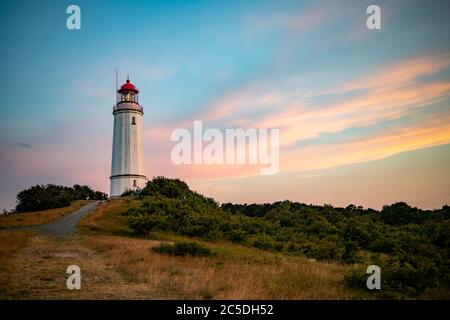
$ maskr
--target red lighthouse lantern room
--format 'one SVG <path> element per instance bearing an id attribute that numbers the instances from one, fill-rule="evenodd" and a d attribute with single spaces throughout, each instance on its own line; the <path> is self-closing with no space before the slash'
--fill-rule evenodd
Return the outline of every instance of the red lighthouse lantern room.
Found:
<path id="1" fill-rule="evenodd" d="M 132 102 L 139 103 L 138 95 L 139 91 L 136 89 L 135 85 L 132 84 L 128 78 L 126 81 L 120 88 L 117 92 L 117 104 L 124 102 Z"/>

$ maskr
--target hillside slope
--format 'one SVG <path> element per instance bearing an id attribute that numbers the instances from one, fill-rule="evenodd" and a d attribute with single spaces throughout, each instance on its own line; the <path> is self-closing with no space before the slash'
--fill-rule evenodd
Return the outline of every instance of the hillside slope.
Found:
<path id="1" fill-rule="evenodd" d="M 351 205 L 346 208 L 334 208 L 330 206 L 315 206 L 285 201 L 272 204 L 250 205 L 217 204 L 214 200 L 193 192 L 182 181 L 158 177 L 149 182 L 146 188 L 121 199 L 111 201 L 102 208 L 103 214 L 89 216 L 87 223 L 91 232 L 132 237 L 183 242 L 201 241 L 205 246 L 233 246 L 237 252 L 242 248 L 256 254 L 271 254 L 289 259 L 308 261 L 319 260 L 339 267 L 340 284 L 345 285 L 347 289 L 357 288 L 366 295 L 366 268 L 374 263 L 382 268 L 382 289 L 379 293 L 369 292 L 370 296 L 385 298 L 449 298 L 449 244 L 450 234 L 449 209 L 446 205 L 442 210 L 426 211 L 409 207 L 405 202 L 387 206 L 380 212 Z"/>
<path id="2" fill-rule="evenodd" d="M 108 201 L 100 205 L 95 212 L 82 220 L 80 226 L 86 245 L 94 249 L 107 259 L 129 282 L 146 288 L 151 291 L 150 295 L 170 299 L 369 299 L 374 297 L 371 293 L 358 289 L 347 288 L 343 281 L 343 274 L 353 267 L 335 263 L 322 262 L 304 257 L 272 252 L 220 240 L 212 241 L 177 235 L 170 232 L 156 232 L 146 238 L 138 237 L 128 225 L 128 219 L 123 213 L 136 205 L 136 199 L 127 197 Z M 194 243 L 214 253 L 208 256 L 174 255 L 156 252 L 153 248 L 158 248 L 161 243 Z"/>

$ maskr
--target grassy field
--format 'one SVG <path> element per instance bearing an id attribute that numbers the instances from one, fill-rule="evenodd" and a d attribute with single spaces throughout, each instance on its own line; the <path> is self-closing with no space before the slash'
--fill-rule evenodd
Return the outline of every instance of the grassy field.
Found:
<path id="1" fill-rule="evenodd" d="M 135 204 L 127 198 L 119 198 L 102 203 L 79 223 L 79 235 L 67 240 L 54 239 L 30 232 L 5 230 L 0 231 L 0 299 L 171 299 L 368 299 L 375 298 L 372 292 L 346 288 L 342 281 L 343 273 L 351 267 L 346 265 L 313 261 L 303 257 L 265 251 L 227 242 L 210 242 L 167 234 L 154 234 L 151 240 L 134 237 L 126 222 L 126 218 L 120 213 Z M 175 256 L 155 252 L 151 249 L 162 242 L 194 241 L 212 251 L 214 255 L 205 257 Z M 82 290 L 68 290 L 66 286 L 66 267 L 72 264 L 79 265 L 82 273 Z M 39 215 L 43 213 L 29 213 Z"/>
<path id="2" fill-rule="evenodd" d="M 34 212 L 27 212 L 4 215 L 0 216 L 0 229 L 4 229 L 29 226 L 43 224 L 59 218 L 72 212 L 80 208 L 91 201 L 85 200 L 78 200 L 72 202 L 70 206 Z"/>

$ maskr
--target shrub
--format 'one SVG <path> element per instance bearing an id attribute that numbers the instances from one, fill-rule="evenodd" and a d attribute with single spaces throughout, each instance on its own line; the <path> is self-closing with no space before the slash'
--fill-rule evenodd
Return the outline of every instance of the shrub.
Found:
<path id="1" fill-rule="evenodd" d="M 310 250 L 307 253 L 307 255 L 313 258 L 320 260 L 341 260 L 344 249 L 338 242 L 337 236 L 330 236 L 325 238 L 318 241 L 312 245 Z"/>
<path id="2" fill-rule="evenodd" d="M 383 221 L 388 224 L 395 225 L 399 225 L 411 223 L 421 223 L 433 216 L 419 209 L 410 207 L 409 205 L 403 202 L 399 202 L 394 204 L 384 206 L 381 212 L 380 216 Z"/>
<path id="3" fill-rule="evenodd" d="M 194 242 L 179 242 L 174 245 L 169 243 L 165 243 L 163 242 L 157 247 L 152 248 L 155 252 L 168 254 L 178 256 L 184 256 L 188 255 L 196 257 L 199 256 L 210 256 L 214 254 L 211 251 L 211 250 L 198 244 Z"/>
<path id="4" fill-rule="evenodd" d="M 128 189 L 124 191 L 121 195 L 121 197 L 132 196 L 136 196 L 141 194 L 141 190 L 138 188 L 136 189 Z"/>
<path id="5" fill-rule="evenodd" d="M 59 185 L 50 184 L 46 185 L 37 185 L 21 191 L 17 195 L 17 203 L 16 212 L 35 211 L 64 207 L 70 205 L 71 202 L 75 200 L 103 200 L 107 199 L 107 195 L 99 191 L 95 191 L 88 186 L 75 185 L 72 187 L 61 186 Z"/>
<path id="6" fill-rule="evenodd" d="M 254 242 L 254 246 L 257 248 L 267 250 L 273 249 L 275 246 L 273 239 L 265 234 L 261 234 Z"/>
<path id="7" fill-rule="evenodd" d="M 169 198 L 179 198 L 193 193 L 189 189 L 188 185 L 184 182 L 178 179 L 169 179 L 159 176 L 148 182 L 146 186 L 142 190 L 141 194 L 145 196 L 163 196 Z"/>

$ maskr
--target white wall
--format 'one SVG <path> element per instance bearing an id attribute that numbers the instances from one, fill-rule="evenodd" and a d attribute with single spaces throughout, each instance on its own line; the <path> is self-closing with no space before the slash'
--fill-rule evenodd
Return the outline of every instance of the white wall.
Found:
<path id="1" fill-rule="evenodd" d="M 112 157 L 111 176 L 128 174 L 145 176 L 144 163 L 143 143 L 142 136 L 142 113 L 137 110 L 120 110 L 130 107 L 136 108 L 137 104 L 127 103 L 122 103 L 114 114 L 113 144 Z M 136 180 L 137 187 L 143 188 L 146 182 L 146 178 L 140 177 L 112 177 L 111 184 L 110 196 L 116 196 L 120 195 L 127 189 L 133 189 L 133 180 Z M 132 117 L 135 117 L 135 125 L 132 124 Z"/>

